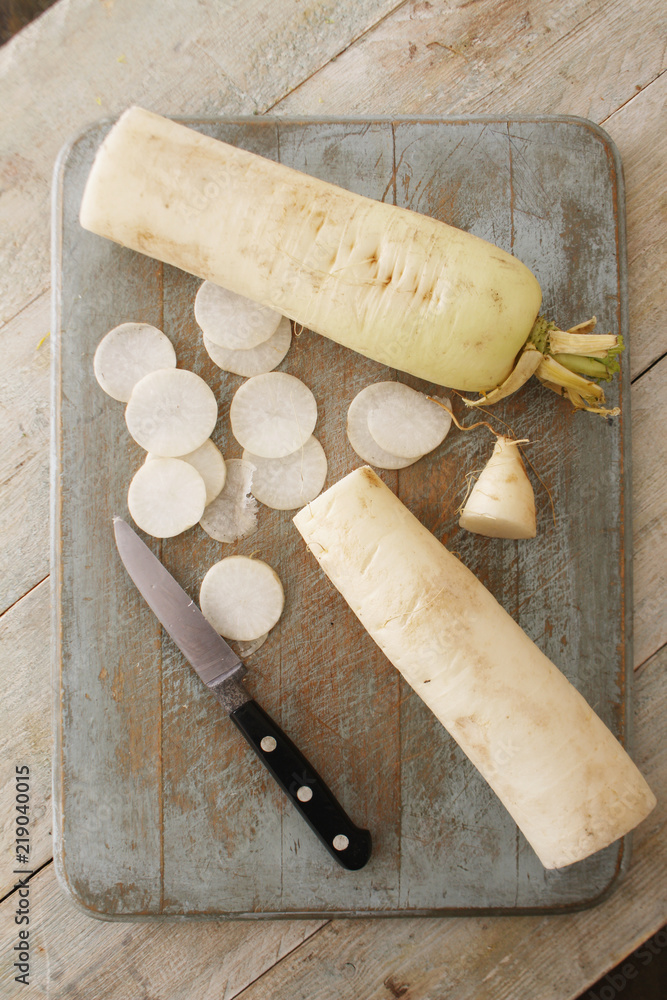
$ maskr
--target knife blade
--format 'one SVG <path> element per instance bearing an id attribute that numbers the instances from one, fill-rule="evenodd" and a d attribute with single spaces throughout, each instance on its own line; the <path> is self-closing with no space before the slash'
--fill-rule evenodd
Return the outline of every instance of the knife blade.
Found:
<path id="1" fill-rule="evenodd" d="M 199 608 L 133 529 L 121 517 L 114 517 L 113 524 L 117 550 L 129 576 L 153 612 L 186 658 L 223 707 L 256 754 L 334 859 L 347 870 L 359 870 L 369 861 L 372 848 L 370 832 L 353 823 L 321 777 L 298 748 L 252 697 L 241 681 L 247 670 L 242 661 L 203 616 Z"/>

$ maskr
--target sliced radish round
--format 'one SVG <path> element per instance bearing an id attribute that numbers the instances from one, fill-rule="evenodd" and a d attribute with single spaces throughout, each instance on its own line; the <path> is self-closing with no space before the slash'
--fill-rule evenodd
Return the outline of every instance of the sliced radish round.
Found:
<path id="1" fill-rule="evenodd" d="M 135 385 L 126 408 L 125 416 L 128 429 L 135 441 L 147 451 L 161 457 L 178 457 L 191 452 L 200 447 L 211 434 L 217 421 L 217 402 L 213 392 L 204 380 L 191 371 L 176 368 L 155 371 L 145 376 Z"/>
<path id="2" fill-rule="evenodd" d="M 226 477 L 226 465 L 222 454 L 213 441 L 209 438 L 198 448 L 189 454 L 178 456 L 180 460 L 187 462 L 197 470 L 203 478 L 206 488 L 206 505 L 210 503 L 218 496 L 224 485 Z M 145 461 L 151 461 L 159 457 L 152 453 L 148 453 Z"/>
<path id="3" fill-rule="evenodd" d="M 224 486 L 220 493 L 206 508 L 200 519 L 200 524 L 204 531 L 217 541 L 228 543 L 247 537 L 255 532 L 257 527 L 257 501 L 251 494 L 254 465 L 239 459 L 226 460 L 226 478 Z"/>
<path id="4" fill-rule="evenodd" d="M 451 426 L 451 413 L 438 404 L 431 401 L 425 395 L 400 382 L 388 381 L 373 384 L 372 403 L 368 411 L 368 427 L 372 436 L 381 448 L 399 457 L 408 458 L 429 453 L 441 444 Z M 443 399 L 446 404 L 450 401 Z"/>
<path id="5" fill-rule="evenodd" d="M 314 499 L 323 488 L 327 472 L 327 459 L 320 442 L 312 435 L 301 448 L 284 458 L 268 459 L 244 451 L 243 458 L 257 467 L 252 480 L 252 494 L 265 506 L 278 510 L 289 510 L 299 508 Z"/>
<path id="6" fill-rule="evenodd" d="M 368 415 L 376 394 L 376 384 L 371 384 L 357 394 L 350 404 L 347 416 L 347 435 L 353 449 L 362 460 L 377 468 L 396 470 L 405 468 L 413 464 L 421 458 L 421 454 L 407 458 L 403 458 L 391 453 L 380 447 L 371 434 L 368 425 Z M 377 383 L 378 391 L 382 396 L 381 383 Z"/>
<path id="7" fill-rule="evenodd" d="M 200 606 L 202 613 L 219 634 L 232 640 L 248 642 L 257 639 L 269 631 L 279 619 L 284 606 L 284 591 L 279 577 L 266 562 L 246 556 L 228 556 L 212 566 L 203 579 L 200 592 Z"/>
<path id="8" fill-rule="evenodd" d="M 198 522 L 205 508 L 206 490 L 203 478 L 192 465 L 175 458 L 156 458 L 140 467 L 131 481 L 128 492 L 128 508 L 136 524 L 150 535 L 159 538 L 173 537 L 188 529 Z"/>
<path id="9" fill-rule="evenodd" d="M 102 389 L 114 399 L 124 402 L 129 400 L 134 385 L 147 374 L 156 370 L 176 367 L 176 356 L 172 343 L 163 332 L 150 324 L 133 322 L 128 322 L 113 328 L 102 338 L 95 352 L 93 363 L 95 376 Z"/>
<path id="10" fill-rule="evenodd" d="M 194 306 L 195 318 L 206 338 L 228 350 L 251 349 L 268 340 L 275 332 L 281 318 L 280 313 L 208 281 L 204 281 L 197 293 Z"/>
<path id="11" fill-rule="evenodd" d="M 254 348 L 245 350 L 229 350 L 218 345 L 204 336 L 203 340 L 204 346 L 214 363 L 224 370 L 243 377 L 248 378 L 273 371 L 286 355 L 291 345 L 291 324 L 288 318 L 283 316 L 274 334 L 266 341 Z"/>
<path id="12" fill-rule="evenodd" d="M 236 652 L 243 660 L 247 659 L 258 651 L 268 638 L 269 633 L 267 633 L 253 640 L 240 642 L 236 644 Z"/>
<path id="13" fill-rule="evenodd" d="M 238 442 L 252 454 L 266 458 L 277 458 L 286 456 L 300 448 L 312 434 L 317 420 L 317 405 L 311 390 L 296 377 L 283 372 L 272 372 L 255 376 L 240 386 L 233 398 L 230 409 L 231 430 Z"/>

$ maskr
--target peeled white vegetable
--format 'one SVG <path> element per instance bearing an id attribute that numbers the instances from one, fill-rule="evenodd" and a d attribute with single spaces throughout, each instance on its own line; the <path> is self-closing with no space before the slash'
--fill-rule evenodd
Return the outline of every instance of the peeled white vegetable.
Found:
<path id="1" fill-rule="evenodd" d="M 323 488 L 327 472 L 327 459 L 320 442 L 312 435 L 301 448 L 284 458 L 263 458 L 244 451 L 243 458 L 255 466 L 252 488 L 253 495 L 264 505 L 273 509 L 284 510 L 297 509 L 315 498 Z"/>
<path id="2" fill-rule="evenodd" d="M 265 342 L 275 333 L 281 318 L 281 314 L 241 295 L 236 294 L 209 281 L 204 281 L 197 292 L 194 307 L 195 317 L 205 337 L 212 342 L 228 350 L 251 349 Z"/>
<path id="3" fill-rule="evenodd" d="M 128 430 L 136 442 L 147 451 L 161 457 L 177 457 L 191 452 L 200 447 L 212 433 L 217 420 L 217 402 L 214 394 L 206 382 L 193 372 L 182 369 L 165 369 L 150 373 L 136 383 L 126 408 L 125 417 Z"/>
<path id="4" fill-rule="evenodd" d="M 293 520 L 317 561 L 382 650 L 456 740 L 505 805 L 547 869 L 563 867 L 591 855 L 626 834 L 652 811 L 656 798 L 626 752 L 566 677 L 556 668 L 457 557 L 450 553 L 408 510 L 369 467 L 352 472 L 300 511 Z"/>
<path id="5" fill-rule="evenodd" d="M 199 472 L 203 479 L 206 487 L 206 505 L 210 503 L 218 496 L 224 485 L 226 477 L 226 467 L 223 455 L 213 441 L 209 438 L 198 448 L 189 454 L 178 456 L 181 460 L 189 463 Z M 153 461 L 157 456 L 148 452 L 145 461 Z"/>
<path id="6" fill-rule="evenodd" d="M 228 543 L 253 535 L 257 528 L 257 500 L 251 495 L 254 467 L 251 463 L 237 459 L 228 459 L 226 463 L 226 480 L 223 488 L 216 498 L 207 506 L 200 519 L 200 524 L 204 531 L 218 541 Z"/>
<path id="7" fill-rule="evenodd" d="M 451 427 L 451 414 L 443 407 L 429 400 L 426 395 L 396 381 L 386 381 L 373 384 L 372 401 L 368 410 L 368 427 L 372 436 L 382 449 L 399 457 L 408 458 L 429 453 L 441 444 Z M 448 404 L 448 399 L 441 402 Z"/>
<path id="8" fill-rule="evenodd" d="M 256 455 L 267 458 L 279 458 L 290 454 L 302 446 L 312 434 L 317 420 L 317 406 L 314 396 L 305 384 L 295 377 L 283 372 L 272 372 L 251 378 L 241 385 L 234 395 L 230 408 L 230 418 L 232 431 L 237 441 L 247 450 Z"/>
<path id="9" fill-rule="evenodd" d="M 128 509 L 136 524 L 147 533 L 158 538 L 174 537 L 198 522 L 204 511 L 206 499 L 206 489 L 203 478 L 192 465 L 175 458 L 157 458 L 140 466 L 131 481 L 128 492 Z"/>
<path id="10" fill-rule="evenodd" d="M 176 356 L 172 343 L 163 332 L 151 325 L 144 323 L 128 322 L 113 328 L 101 340 L 96 350 L 93 362 L 96 379 L 103 390 L 114 399 L 125 402 L 129 400 L 134 385 L 147 374 L 156 370 L 176 367 Z"/>
<path id="11" fill-rule="evenodd" d="M 519 442 L 499 435 L 490 459 L 480 474 L 463 508 L 458 524 L 466 530 L 490 537 L 523 539 L 536 537 L 536 513 L 533 487 L 527 475 L 519 450 Z"/>
<path id="12" fill-rule="evenodd" d="M 382 388 L 376 388 L 376 384 L 371 384 L 359 392 L 350 403 L 347 416 L 347 435 L 353 449 L 363 460 L 378 468 L 393 470 L 405 468 L 415 463 L 423 455 L 417 454 L 408 458 L 403 458 L 391 453 L 380 447 L 370 431 L 368 421 L 368 416 L 377 395 L 382 395 Z"/>
<path id="13" fill-rule="evenodd" d="M 83 197 L 79 219 L 84 228 L 197 275 L 277 311 L 303 325 L 377 361 L 438 384 L 486 393 L 507 380 L 525 346 L 541 355 L 523 374 L 523 382 L 534 373 L 541 356 L 555 353 L 548 343 L 553 327 L 537 316 L 542 296 L 536 276 L 511 254 L 481 239 L 426 216 L 356 194 L 215 139 L 134 106 L 120 117 L 97 153 Z M 574 404 L 603 410 L 604 394 L 597 383 L 580 377 L 573 389 L 564 362 L 538 374 L 551 387 L 563 386 Z M 576 350 L 589 354 L 587 334 L 579 334 Z M 605 363 L 598 361 L 594 377 L 608 377 Z M 617 352 L 617 339 L 610 336 L 603 349 Z"/>
<path id="14" fill-rule="evenodd" d="M 248 642 L 260 638 L 274 626 L 282 613 L 284 602 L 284 591 L 279 577 L 267 563 L 257 559 L 237 555 L 224 558 L 209 569 L 202 582 L 200 593 L 200 607 L 203 615 L 220 635 L 231 640 Z"/>
<path id="15" fill-rule="evenodd" d="M 205 349 L 215 364 L 223 370 L 248 378 L 273 371 L 284 358 L 290 348 L 292 335 L 290 320 L 283 316 L 275 332 L 268 340 L 254 348 L 245 350 L 230 350 L 223 348 L 209 340 L 205 335 L 203 341 Z"/>

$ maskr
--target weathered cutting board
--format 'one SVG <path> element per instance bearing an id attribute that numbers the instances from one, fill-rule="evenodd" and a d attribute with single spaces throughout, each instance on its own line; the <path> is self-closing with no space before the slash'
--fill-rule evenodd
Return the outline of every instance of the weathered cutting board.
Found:
<path id="1" fill-rule="evenodd" d="M 81 193 L 94 153 L 110 125 L 100 123 L 72 142 L 60 157 L 55 182 L 53 573 L 57 726 L 55 765 L 56 854 L 59 877 L 73 898 L 92 913 L 109 917 L 172 915 L 228 916 L 421 914 L 550 910 L 589 906 L 609 891 L 627 862 L 627 840 L 561 872 L 546 872 L 500 803 L 441 726 L 378 650 L 306 551 L 288 513 L 262 508 L 256 535 L 224 547 L 197 527 L 181 537 L 150 544 L 195 600 L 205 570 L 224 554 L 255 552 L 276 568 L 286 586 L 286 613 L 264 646 L 249 661 L 249 687 L 320 770 L 354 819 L 372 830 L 375 856 L 365 870 L 350 874 L 334 865 L 155 621 L 124 573 L 113 545 L 111 515 L 127 516 L 126 487 L 144 456 L 125 430 L 123 406 L 102 394 L 92 375 L 92 354 L 103 333 L 121 321 L 144 320 L 163 328 L 176 347 L 179 364 L 203 374 L 218 394 L 221 416 L 215 436 L 227 458 L 241 455 L 227 424 L 228 404 L 241 379 L 216 370 L 201 347 L 191 307 L 199 280 L 84 232 L 76 222 Z M 600 330 L 626 333 L 623 194 L 620 164 L 610 140 L 599 128 L 581 119 L 305 121 L 257 119 L 189 122 L 197 129 L 368 195 L 436 216 L 509 249 L 537 273 L 544 292 L 544 311 L 565 328 L 596 314 Z M 622 378 L 608 393 L 613 406 L 622 395 L 623 417 L 611 420 L 577 412 L 536 382 L 493 409 L 519 437 L 527 437 L 538 506 L 538 538 L 523 542 L 487 540 L 458 530 L 456 512 L 465 492 L 466 474 L 483 466 L 494 441 L 484 428 L 464 434 L 453 431 L 437 451 L 404 472 L 381 474 L 412 511 L 472 569 L 538 644 L 567 674 L 621 740 L 627 740 L 630 627 L 628 421 L 627 351 Z M 361 463 L 346 441 L 346 406 L 365 384 L 397 374 L 306 331 L 297 338 L 281 367 L 309 384 L 320 406 L 316 432 L 329 458 L 328 486 Z M 432 388 L 401 374 L 410 385 Z"/>

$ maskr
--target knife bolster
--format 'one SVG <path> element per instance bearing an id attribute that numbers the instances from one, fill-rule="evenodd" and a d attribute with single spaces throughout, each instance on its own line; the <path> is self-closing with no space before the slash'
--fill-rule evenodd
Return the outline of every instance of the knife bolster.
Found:
<path id="1" fill-rule="evenodd" d="M 221 704 L 225 711 L 230 714 L 251 700 L 251 696 L 245 688 L 242 682 L 235 678 L 227 678 L 216 684 L 210 685 L 210 690 L 215 696 Z"/>

